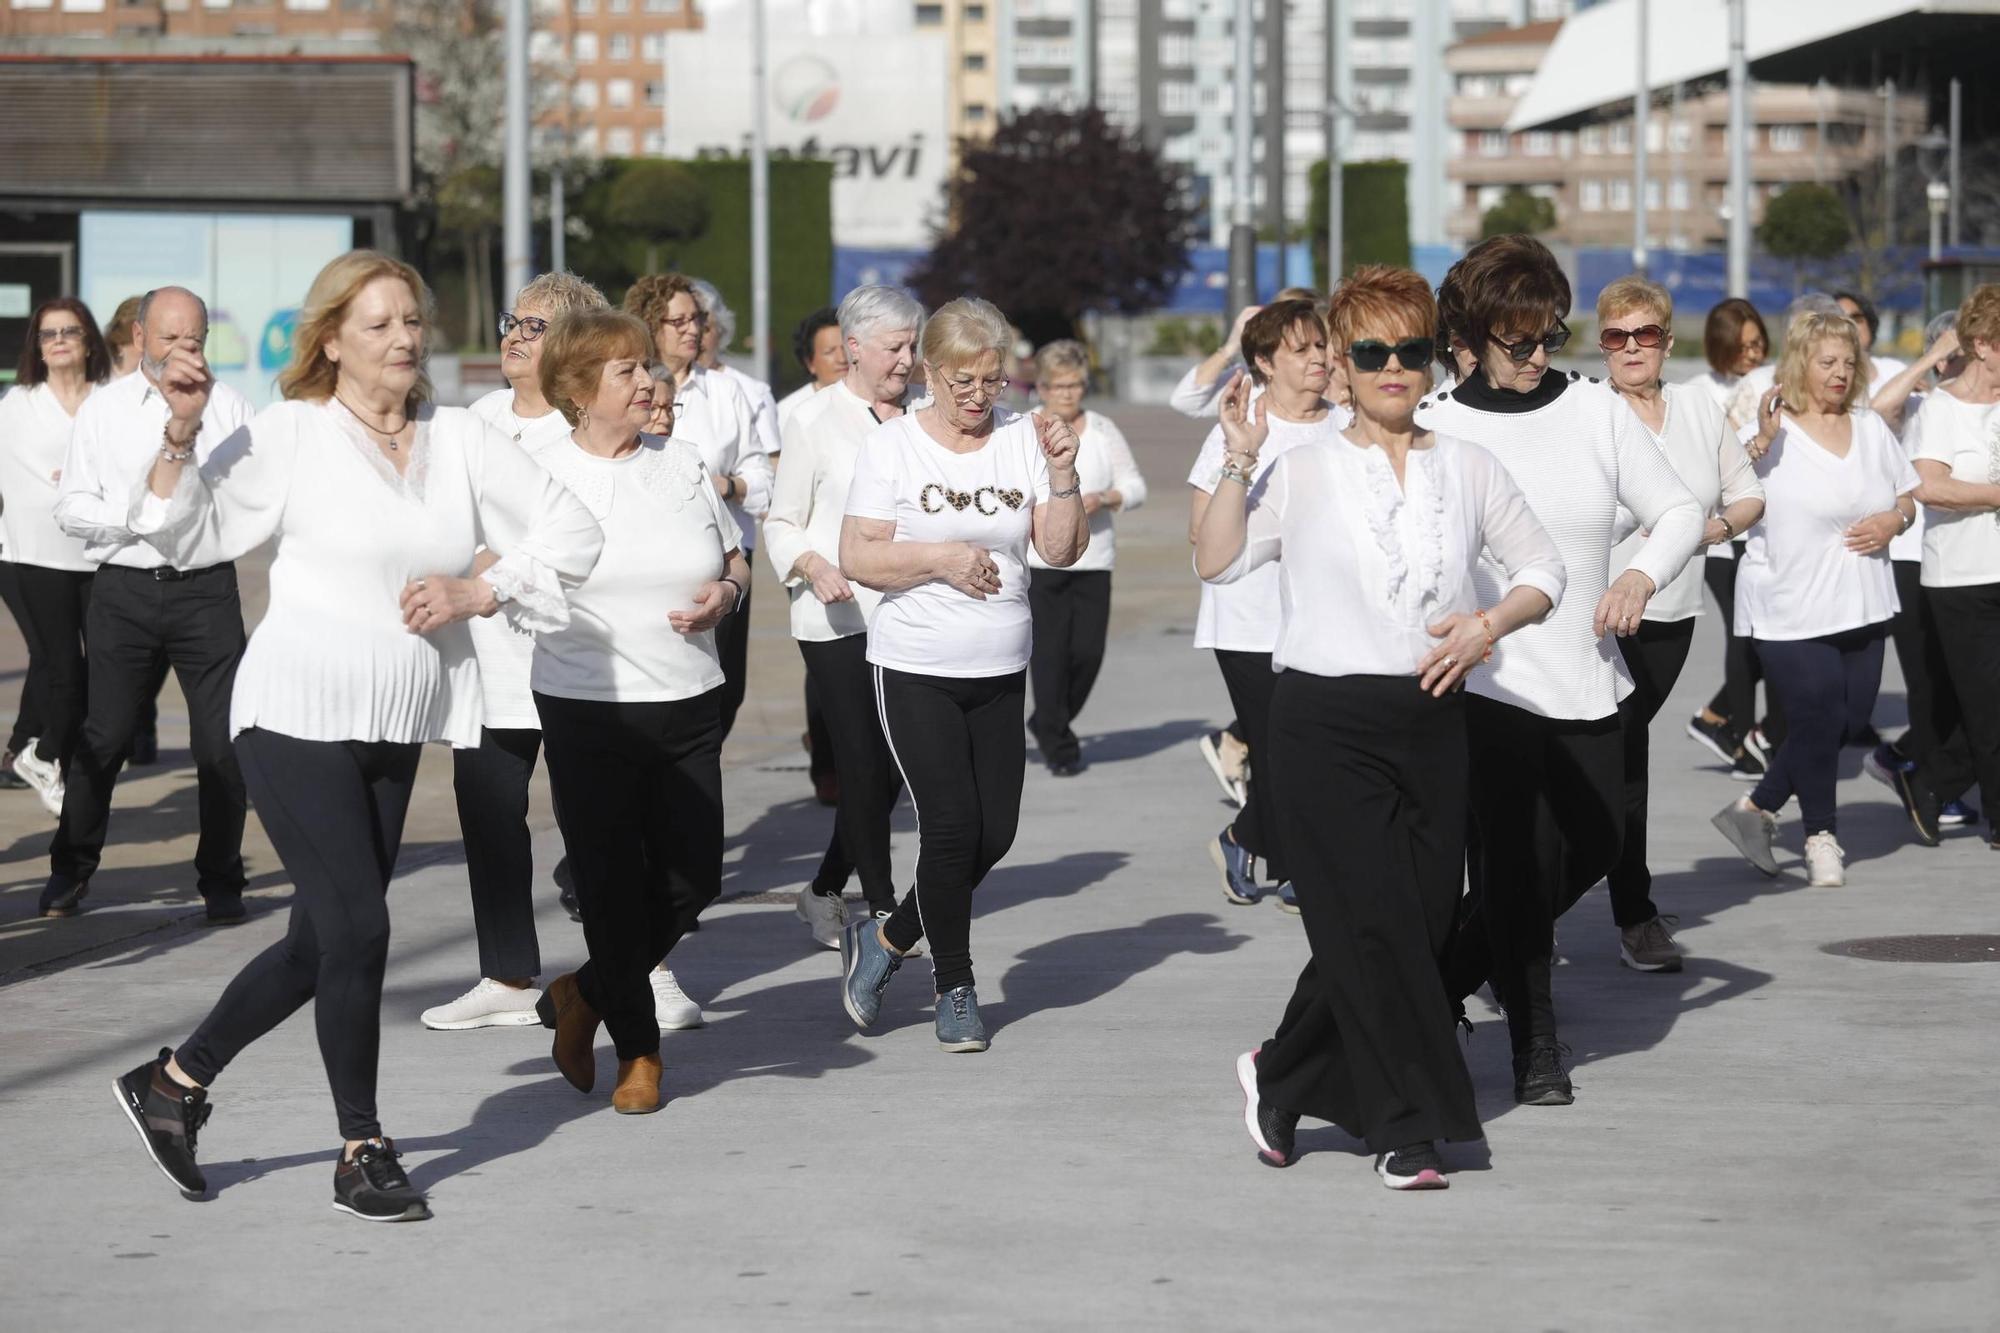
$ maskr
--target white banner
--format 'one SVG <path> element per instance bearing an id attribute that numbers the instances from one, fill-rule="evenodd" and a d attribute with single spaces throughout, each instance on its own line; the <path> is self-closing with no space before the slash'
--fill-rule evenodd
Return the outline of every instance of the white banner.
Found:
<path id="1" fill-rule="evenodd" d="M 772 32 L 768 54 L 768 132 L 772 157 L 824 158 L 833 164 L 832 216 L 836 244 L 864 247 L 927 248 L 942 212 L 942 189 L 948 164 L 946 46 L 942 34 L 914 33 L 832 36 Z M 747 155 L 751 136 L 750 54 L 747 36 L 734 30 L 667 33 L 665 133 L 668 157 L 727 157 Z"/>

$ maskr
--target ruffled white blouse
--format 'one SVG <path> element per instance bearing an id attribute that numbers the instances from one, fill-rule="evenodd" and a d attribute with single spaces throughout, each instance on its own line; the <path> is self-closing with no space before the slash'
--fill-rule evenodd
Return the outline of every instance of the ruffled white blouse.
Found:
<path id="1" fill-rule="evenodd" d="M 566 593 L 592 571 L 603 537 L 589 510 L 507 438 L 464 409 L 426 407 L 420 412 L 406 470 L 401 476 L 348 411 L 336 402 L 274 404 L 216 446 L 200 467 L 188 467 L 171 498 L 153 496 L 142 473 L 133 492 L 131 530 L 180 568 L 199 567 L 237 559 L 269 541 L 275 542 L 268 610 L 250 639 L 235 680 L 231 735 L 255 726 L 307 740 L 479 743 L 483 706 L 469 627 L 460 622 L 421 636 L 404 627 L 399 598 L 408 581 L 428 575 L 463 576 L 491 530 L 502 558 L 483 576 L 503 597 L 502 614 L 531 631 L 561 630 L 569 621 Z"/>

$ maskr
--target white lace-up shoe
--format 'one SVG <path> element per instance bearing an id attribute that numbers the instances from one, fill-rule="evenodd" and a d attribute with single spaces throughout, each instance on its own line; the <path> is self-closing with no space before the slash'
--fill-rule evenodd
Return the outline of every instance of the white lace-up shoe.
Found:
<path id="1" fill-rule="evenodd" d="M 705 1019 L 699 1005 L 685 994 L 671 970 L 660 968 L 649 974 L 655 1000 L 656 1018 L 662 1031 L 698 1029 L 704 1025 Z"/>
<path id="2" fill-rule="evenodd" d="M 14 758 L 14 772 L 34 790 L 49 813 L 59 818 L 62 812 L 64 793 L 63 775 L 59 763 L 39 758 L 37 751 L 37 741 L 30 740 Z"/>
<path id="3" fill-rule="evenodd" d="M 476 985 L 452 1001 L 423 1011 L 419 1019 L 427 1029 L 443 1031 L 454 1031 L 496 1026 L 530 1026 L 540 1022 L 535 1008 L 543 993 L 537 987 L 513 988 L 493 979 L 482 977 Z"/>
<path id="4" fill-rule="evenodd" d="M 1806 840 L 1804 849 L 1809 875 L 1809 887 L 1844 887 L 1844 851 L 1829 831 L 1810 835 Z"/>

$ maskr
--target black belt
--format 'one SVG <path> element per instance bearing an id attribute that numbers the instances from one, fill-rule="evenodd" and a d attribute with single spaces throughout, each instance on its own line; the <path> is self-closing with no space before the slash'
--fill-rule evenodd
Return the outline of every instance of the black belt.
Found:
<path id="1" fill-rule="evenodd" d="M 178 582 L 223 572 L 234 572 L 233 563 L 224 562 L 213 566 L 184 570 L 166 566 L 150 568 L 137 568 L 112 564 L 100 566 L 100 573 L 108 571 L 150 579 L 157 582 Z"/>

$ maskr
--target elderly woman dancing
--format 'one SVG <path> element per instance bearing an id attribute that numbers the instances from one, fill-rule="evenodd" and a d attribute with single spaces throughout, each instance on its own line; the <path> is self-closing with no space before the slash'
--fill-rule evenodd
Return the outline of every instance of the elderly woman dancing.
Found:
<path id="1" fill-rule="evenodd" d="M 1264 780 L 1281 826 L 1312 954 L 1274 1037 L 1237 1061 L 1249 1131 L 1264 1162 L 1285 1167 L 1294 1159 L 1294 1128 L 1301 1114 L 1332 1120 L 1368 1144 L 1383 1182 L 1395 1190 L 1445 1187 L 1436 1141 L 1480 1138 L 1477 1110 L 1438 967 L 1460 893 L 1467 805 L 1466 701 L 1459 688 L 1504 637 L 1550 613 L 1566 584 L 1562 558 L 1506 472 L 1485 449 L 1417 428 L 1413 413 L 1430 377 L 1436 310 L 1424 279 L 1408 271 L 1365 266 L 1337 291 L 1328 316 L 1336 356 L 1347 363 L 1356 421 L 1338 437 L 1293 448 L 1252 482 L 1269 423 L 1241 379 L 1225 392 L 1221 415 L 1230 453 L 1197 535 L 1195 566 L 1205 581 L 1226 583 L 1275 561 L 1283 593 Z M 1473 573 L 1488 550 L 1506 579 L 1499 597 L 1481 597 Z"/>

